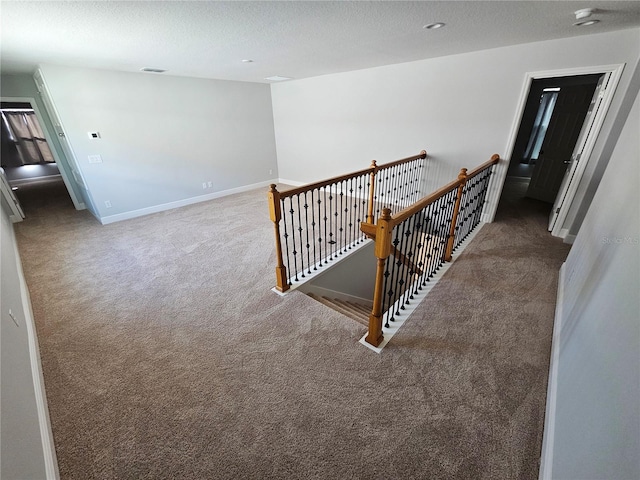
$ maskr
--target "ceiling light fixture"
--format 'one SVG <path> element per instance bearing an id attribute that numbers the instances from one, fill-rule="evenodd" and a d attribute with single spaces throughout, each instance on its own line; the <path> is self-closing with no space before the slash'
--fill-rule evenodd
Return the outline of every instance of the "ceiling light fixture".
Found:
<path id="1" fill-rule="evenodd" d="M 576 26 L 588 26 L 596 24 L 600 22 L 600 20 L 594 19 L 590 20 L 580 22 L 577 22 L 572 25 Z"/>
<path id="2" fill-rule="evenodd" d="M 441 22 L 437 22 L 437 23 L 428 24 L 423 26 L 424 29 L 430 29 L 428 30 L 437 29 L 444 27 L 446 24 Z"/>
<path id="3" fill-rule="evenodd" d="M 596 13 L 597 10 L 592 8 L 584 8 L 586 9 L 581 9 L 574 12 L 574 14 L 576 18 L 576 20 L 581 20 L 581 19 L 590 17 L 592 14 Z"/>
<path id="4" fill-rule="evenodd" d="M 144 68 L 143 68 L 140 70 L 144 72 L 155 73 L 163 73 L 167 71 L 163 69 L 154 68 L 146 67 Z"/>
<path id="5" fill-rule="evenodd" d="M 576 20 L 582 20 L 591 17 L 595 13 L 597 13 L 597 9 L 593 8 L 584 8 L 586 9 L 581 9 L 574 12 Z M 574 22 L 574 26 L 588 26 L 593 25 L 601 21 L 596 19 L 592 19 L 590 20 L 579 21 L 575 23 Z"/>

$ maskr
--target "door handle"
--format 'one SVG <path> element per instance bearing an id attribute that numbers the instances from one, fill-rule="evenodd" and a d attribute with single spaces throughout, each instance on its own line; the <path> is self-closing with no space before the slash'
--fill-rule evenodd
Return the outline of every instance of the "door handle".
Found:
<path id="1" fill-rule="evenodd" d="M 65 137 L 65 134 L 62 132 L 61 132 L 57 134 L 59 135 L 57 136 L 61 137 Z"/>
<path id="2" fill-rule="evenodd" d="M 563 161 L 563 163 L 567 165 L 571 163 L 571 160 L 567 160 Z"/>

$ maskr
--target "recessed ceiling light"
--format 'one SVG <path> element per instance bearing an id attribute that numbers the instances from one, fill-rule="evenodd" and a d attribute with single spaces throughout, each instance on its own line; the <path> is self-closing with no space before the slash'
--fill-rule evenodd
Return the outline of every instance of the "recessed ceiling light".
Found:
<path id="1" fill-rule="evenodd" d="M 424 29 L 437 29 L 441 28 L 445 26 L 445 23 L 439 22 L 435 23 L 429 24 L 423 26 Z"/>
<path id="2" fill-rule="evenodd" d="M 581 19 L 590 17 L 592 14 L 597 13 L 597 9 L 591 8 L 584 8 L 586 9 L 581 9 L 574 12 L 574 14 L 576 18 L 576 20 L 581 20 Z"/>
<path id="3" fill-rule="evenodd" d="M 242 63 L 253 63 L 253 60 L 251 59 L 244 59 L 243 58 Z"/>
<path id="4" fill-rule="evenodd" d="M 265 80 L 276 81 L 283 81 L 292 79 L 291 77 L 287 77 L 275 75 L 276 76 L 265 77 Z"/>
<path id="5" fill-rule="evenodd" d="M 143 68 L 140 70 L 144 72 L 157 73 L 163 73 L 167 71 L 163 69 L 154 68 L 146 67 L 144 68 Z"/>
<path id="6" fill-rule="evenodd" d="M 588 26 L 596 24 L 600 22 L 600 20 L 594 19 L 593 20 L 589 20 L 580 22 L 577 22 L 572 25 L 576 26 Z"/>
<path id="7" fill-rule="evenodd" d="M 594 13 L 598 13 L 598 10 L 594 8 L 584 8 L 586 9 L 581 9 L 574 12 L 576 20 L 580 20 L 591 17 Z M 593 19 L 589 20 L 579 21 L 575 23 L 574 22 L 574 26 L 588 26 L 593 25 L 600 22 L 599 20 Z"/>

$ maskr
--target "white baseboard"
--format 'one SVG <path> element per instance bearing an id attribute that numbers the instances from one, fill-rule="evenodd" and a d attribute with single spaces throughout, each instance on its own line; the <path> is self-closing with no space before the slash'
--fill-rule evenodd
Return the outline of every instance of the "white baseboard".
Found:
<path id="1" fill-rule="evenodd" d="M 562 310 L 564 293 L 564 282 L 565 278 L 566 262 L 564 262 L 560 270 L 559 275 L 552 343 L 548 383 L 544 431 L 539 474 L 539 480 L 552 480 L 552 475 L 553 455 L 557 392 L 559 354 L 563 312 Z"/>
<path id="2" fill-rule="evenodd" d="M 270 180 L 261 182 L 199 196 L 162 204 L 122 213 L 98 218 L 99 222 L 104 225 L 147 215 L 186 206 L 219 198 L 260 188 L 267 187 L 271 184 L 276 183 L 277 179 Z M 267 192 L 265 189 L 265 199 Z"/>
<path id="3" fill-rule="evenodd" d="M 278 178 L 278 183 L 289 185 L 295 187 L 306 185 L 311 182 L 303 182 Z"/>
<path id="4" fill-rule="evenodd" d="M 19 280 L 24 319 L 28 342 L 30 363 L 33 382 L 38 420 L 47 480 L 59 480 L 59 473 L 56 452 L 50 420 L 43 376 L 39 348 L 31 302 L 16 242 L 14 242 L 14 254 L 16 258 L 17 271 Z"/>
<path id="5" fill-rule="evenodd" d="M 562 239 L 564 244 L 573 244 L 577 236 L 569 233 L 569 229 L 564 228 L 559 231 L 558 236 L 558 237 Z"/>

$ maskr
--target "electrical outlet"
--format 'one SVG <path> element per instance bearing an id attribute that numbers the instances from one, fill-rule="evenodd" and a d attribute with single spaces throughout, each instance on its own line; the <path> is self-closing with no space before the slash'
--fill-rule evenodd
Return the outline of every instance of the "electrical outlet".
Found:
<path id="1" fill-rule="evenodd" d="M 106 208 L 111 208 L 112 206 L 111 202 L 108 200 L 104 202 L 106 203 L 105 204 Z"/>
<path id="2" fill-rule="evenodd" d="M 89 163 L 93 164 L 98 163 L 102 163 L 102 159 L 100 155 L 89 155 L 88 157 Z"/>
<path id="3" fill-rule="evenodd" d="M 208 188 L 212 188 L 213 184 L 212 186 L 212 181 L 208 181 Z"/>
<path id="4" fill-rule="evenodd" d="M 273 172 L 271 168 L 269 171 L 269 175 L 272 175 L 272 171 Z"/>
<path id="5" fill-rule="evenodd" d="M 205 189 L 207 188 L 207 183 L 205 182 L 202 183 L 202 188 Z"/>

